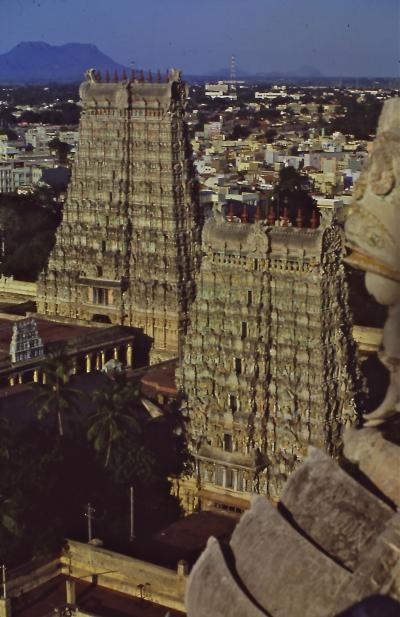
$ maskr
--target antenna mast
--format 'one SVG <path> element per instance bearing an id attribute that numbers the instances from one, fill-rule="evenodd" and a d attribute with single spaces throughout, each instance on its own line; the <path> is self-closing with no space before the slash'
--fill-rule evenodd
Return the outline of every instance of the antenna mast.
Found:
<path id="1" fill-rule="evenodd" d="M 230 67 L 230 81 L 231 83 L 235 83 L 236 81 L 236 59 L 235 55 L 232 54 L 231 56 Z"/>

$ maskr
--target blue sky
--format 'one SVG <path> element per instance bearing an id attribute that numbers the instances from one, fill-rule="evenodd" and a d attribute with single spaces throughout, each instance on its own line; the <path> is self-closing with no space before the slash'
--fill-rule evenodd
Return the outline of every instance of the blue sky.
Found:
<path id="1" fill-rule="evenodd" d="M 312 65 L 327 75 L 372 76 L 399 75 L 400 59 L 400 0 L 0 0 L 0 53 L 4 53 L 21 41 L 44 41 L 54 45 L 72 42 L 95 43 L 102 51 L 121 63 L 128 64 L 133 61 L 139 66 L 163 69 L 168 66 L 178 66 L 188 73 L 204 73 L 228 66 L 231 54 L 235 54 L 238 66 L 244 70 L 257 72 L 292 70 L 305 65 Z"/>

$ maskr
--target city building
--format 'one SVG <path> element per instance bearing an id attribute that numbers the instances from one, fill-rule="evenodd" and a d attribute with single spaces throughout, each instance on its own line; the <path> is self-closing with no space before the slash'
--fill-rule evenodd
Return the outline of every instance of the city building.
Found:
<path id="1" fill-rule="evenodd" d="M 101 82 L 92 70 L 79 90 L 83 105 L 77 151 L 63 217 L 47 267 L 40 277 L 38 291 L 38 312 L 44 315 L 106 322 L 137 327 L 153 340 L 152 362 L 178 356 L 179 341 L 186 328 L 187 310 L 194 296 L 194 276 L 199 260 L 200 223 L 197 191 L 191 161 L 184 115 L 187 92 L 179 72 L 172 69 L 166 83 L 133 79 L 110 83 Z"/>

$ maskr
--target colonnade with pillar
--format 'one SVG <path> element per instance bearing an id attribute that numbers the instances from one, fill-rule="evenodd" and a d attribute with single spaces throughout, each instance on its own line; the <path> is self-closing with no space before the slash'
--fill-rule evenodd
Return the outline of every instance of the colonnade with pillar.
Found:
<path id="1" fill-rule="evenodd" d="M 127 342 L 112 347 L 108 346 L 104 348 L 86 353 L 77 354 L 72 360 L 72 373 L 76 374 L 80 372 L 84 372 L 89 373 L 95 370 L 102 370 L 108 360 L 113 359 L 118 360 L 127 368 L 132 368 L 133 364 L 133 347 L 132 342 Z M 19 384 L 28 383 L 46 383 L 46 376 L 42 369 L 36 366 L 32 368 L 26 366 L 18 371 L 16 366 L 15 371 L 4 378 L 4 385 L 14 386 Z"/>
<path id="2" fill-rule="evenodd" d="M 85 358 L 85 370 L 88 374 L 94 370 L 102 370 L 108 360 L 112 359 L 119 360 L 127 368 L 131 368 L 133 365 L 133 348 L 132 343 L 127 343 L 119 346 L 115 346 L 111 349 L 102 350 L 86 353 Z M 110 351 L 112 355 L 110 356 Z"/>

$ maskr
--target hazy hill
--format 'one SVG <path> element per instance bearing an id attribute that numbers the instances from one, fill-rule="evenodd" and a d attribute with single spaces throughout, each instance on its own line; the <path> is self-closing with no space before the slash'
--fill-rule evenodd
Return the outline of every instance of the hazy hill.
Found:
<path id="1" fill-rule="evenodd" d="M 94 44 L 70 43 L 56 47 L 43 42 L 22 42 L 6 53 L 0 55 L 0 83 L 36 83 L 59 82 L 81 81 L 87 68 L 97 68 L 104 74 L 105 70 L 109 69 L 112 76 L 115 69 L 121 72 L 124 67 L 101 52 Z"/>

